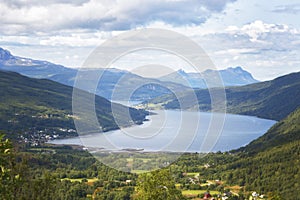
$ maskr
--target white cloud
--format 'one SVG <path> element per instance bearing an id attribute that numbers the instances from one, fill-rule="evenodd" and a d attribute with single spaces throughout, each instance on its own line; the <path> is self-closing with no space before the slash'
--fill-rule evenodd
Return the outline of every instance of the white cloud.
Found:
<path id="1" fill-rule="evenodd" d="M 263 42 L 263 39 L 264 41 L 266 35 L 271 34 L 283 33 L 284 34 L 298 34 L 299 32 L 295 29 L 290 29 L 288 25 L 284 24 L 271 24 L 265 23 L 261 20 L 257 20 L 249 24 L 244 25 L 241 29 L 235 26 L 230 26 L 225 30 L 229 33 L 234 34 L 245 34 L 249 36 L 250 37 L 250 41 L 255 42 Z"/>
<path id="2" fill-rule="evenodd" d="M 0 21 L 1 25 L 0 32 L 6 34 L 19 33 L 28 34 L 26 33 L 45 32 L 64 29 L 75 29 L 110 30 L 127 30 L 137 26 L 146 25 L 155 21 L 163 21 L 169 24 L 176 25 L 201 24 L 213 13 L 222 11 L 228 2 L 236 1 L 234 0 L 210 1 L 188 0 L 178 0 L 174 1 L 168 0 L 133 0 L 129 1 L 117 0 L 108 0 L 100 1 L 92 0 L 88 1 L 86 0 L 68 1 L 50 0 L 42 1 L 34 0 L 28 1 L 16 0 L 10 1 L 6 0 L 0 2 L 0 10 L 1 16 Z"/>
<path id="3" fill-rule="evenodd" d="M 74 32 L 76 33 L 71 33 L 63 35 L 49 36 L 44 37 L 39 40 L 39 44 L 45 46 L 59 46 L 80 47 L 84 47 L 82 46 L 90 47 L 94 47 L 101 44 L 104 41 L 109 37 L 113 35 L 106 32 L 100 32 L 90 33 L 92 32 L 84 33 L 78 33 Z"/>
<path id="4" fill-rule="evenodd" d="M 256 49 L 246 48 L 239 48 L 235 49 L 229 49 L 217 51 L 214 52 L 215 55 L 227 55 L 231 54 L 229 55 L 234 56 L 242 54 L 251 53 L 256 52 Z"/>
<path id="5" fill-rule="evenodd" d="M 224 29 L 218 29 L 214 32 L 209 32 L 194 38 L 204 49 L 209 55 L 217 67 L 221 69 L 233 66 L 241 66 L 252 73 L 257 79 L 262 80 L 271 79 L 290 72 L 300 71 L 299 59 L 300 49 L 300 31 L 286 24 L 269 23 L 259 20 L 254 21 L 241 26 L 231 25 Z"/>
<path id="6" fill-rule="evenodd" d="M 275 13 L 284 13 L 293 14 L 295 15 L 300 13 L 300 4 L 298 3 L 294 4 L 284 5 L 279 5 L 275 7 L 272 11 Z"/>
<path id="7" fill-rule="evenodd" d="M 203 47 L 215 63 L 218 68 L 240 65 L 251 72 L 257 78 L 263 80 L 271 78 L 294 71 L 300 71 L 299 55 L 300 51 L 300 23 L 299 0 L 291 0 L 287 2 L 282 0 L 275 0 L 271 3 L 267 1 L 229 0 L 134 0 L 127 1 L 121 0 L 30 0 L 1 0 L 0 5 L 0 46 L 7 48 L 17 55 L 50 61 L 68 66 L 80 66 L 92 50 L 103 41 L 126 30 L 138 28 L 151 27 L 173 30 L 189 37 Z"/>
<path id="8" fill-rule="evenodd" d="M 44 1 L 38 0 L 3 0 L 1 1 L 11 7 L 15 7 L 19 8 L 21 7 L 25 7 L 42 6 L 40 5 L 45 6 L 55 4 L 68 4 L 77 5 L 81 5 L 84 3 L 88 2 L 90 0 L 42 0 Z"/>

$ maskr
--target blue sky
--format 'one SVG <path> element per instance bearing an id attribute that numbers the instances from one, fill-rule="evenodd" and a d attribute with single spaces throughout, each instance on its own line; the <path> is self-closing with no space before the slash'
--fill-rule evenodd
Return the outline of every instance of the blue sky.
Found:
<path id="1" fill-rule="evenodd" d="M 80 67 L 87 57 L 98 45 L 114 36 L 129 30 L 144 28 L 162 28 L 179 32 L 195 41 L 205 50 L 217 67 L 221 69 L 238 65 L 249 71 L 259 80 L 268 80 L 284 74 L 300 70 L 300 19 L 300 0 L 285 1 L 281 0 L 268 1 L 264 0 L 175 0 L 132 0 L 128 1 L 120 0 L 43 0 L 1 0 L 0 5 L 0 46 L 9 50 L 16 55 L 38 59 L 47 60 L 70 67 Z"/>

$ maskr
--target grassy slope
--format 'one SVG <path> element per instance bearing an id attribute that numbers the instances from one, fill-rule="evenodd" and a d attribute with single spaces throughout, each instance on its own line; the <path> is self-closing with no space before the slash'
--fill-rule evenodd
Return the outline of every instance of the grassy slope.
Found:
<path id="1" fill-rule="evenodd" d="M 12 131 L 15 130 L 25 130 L 32 127 L 49 128 L 55 128 L 59 127 L 66 128 L 74 128 L 73 120 L 70 116 L 72 113 L 72 96 L 73 88 L 49 80 L 35 79 L 29 78 L 13 72 L 0 71 L 0 121 L 0 130 Z M 101 97 L 96 97 L 96 110 L 98 119 L 106 130 L 118 128 L 111 113 L 111 103 L 107 100 Z M 130 109 L 131 115 L 133 119 L 136 123 L 140 123 L 144 119 L 146 112 Z M 82 98 L 88 97 L 90 94 L 82 91 Z M 121 110 L 126 110 L 127 108 L 120 105 L 116 105 Z M 126 121 L 123 125 L 129 125 L 133 122 Z M 122 116 L 122 113 L 116 113 L 121 116 Z"/>

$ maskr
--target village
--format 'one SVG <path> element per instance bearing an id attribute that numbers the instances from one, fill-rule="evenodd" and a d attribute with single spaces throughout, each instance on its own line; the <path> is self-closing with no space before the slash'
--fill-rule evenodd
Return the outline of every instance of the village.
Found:
<path id="1" fill-rule="evenodd" d="M 33 129 L 25 131 L 23 133 L 18 136 L 19 143 L 20 142 L 21 142 L 33 147 L 36 146 L 38 146 L 51 140 L 58 139 L 60 139 L 68 137 L 76 136 L 77 134 L 76 130 L 72 129 L 59 128 L 55 129 L 46 129 L 40 130 L 35 128 L 31 128 Z"/>

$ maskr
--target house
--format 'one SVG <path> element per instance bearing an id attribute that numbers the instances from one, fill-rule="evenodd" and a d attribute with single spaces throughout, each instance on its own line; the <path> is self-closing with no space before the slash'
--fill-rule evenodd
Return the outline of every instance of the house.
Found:
<path id="1" fill-rule="evenodd" d="M 204 194 L 204 198 L 202 199 L 208 199 L 212 197 L 210 193 L 209 192 L 205 192 Z"/>

